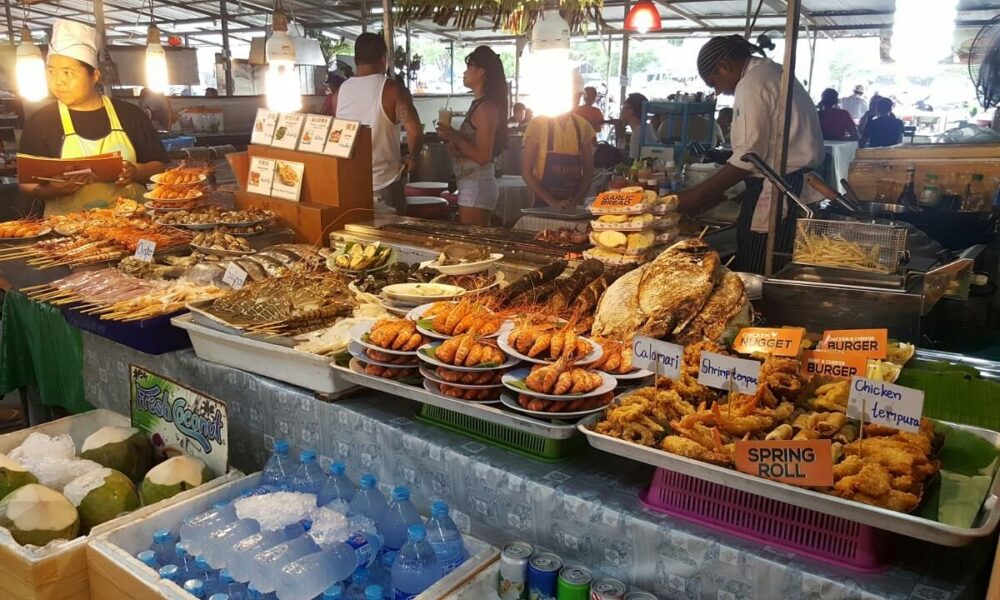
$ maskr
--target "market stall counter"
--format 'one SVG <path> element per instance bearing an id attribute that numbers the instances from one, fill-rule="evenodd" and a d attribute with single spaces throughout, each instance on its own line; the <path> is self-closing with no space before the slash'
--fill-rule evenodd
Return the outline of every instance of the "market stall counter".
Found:
<path id="1" fill-rule="evenodd" d="M 595 570 L 649 590 L 664 598 L 911 598 L 980 598 L 986 582 L 979 577 L 994 551 L 988 539 L 955 550 L 900 537 L 894 545 L 896 555 L 889 569 L 873 575 L 837 569 L 793 554 L 692 525 L 644 508 L 637 497 L 650 478 L 650 468 L 592 450 L 558 466 L 537 462 L 413 420 L 416 403 L 367 390 L 334 403 L 319 401 L 309 391 L 198 359 L 190 350 L 151 357 L 84 331 L 83 341 L 87 399 L 96 406 L 127 413 L 129 364 L 137 364 L 227 402 L 230 416 L 231 461 L 244 471 L 260 468 L 273 438 L 286 438 L 297 448 L 315 448 L 324 461 L 343 460 L 352 479 L 367 471 L 384 480 L 408 484 L 417 498 L 442 498 L 454 507 L 460 528 L 499 547 L 516 539 L 553 550 L 565 558 L 591 565 Z"/>

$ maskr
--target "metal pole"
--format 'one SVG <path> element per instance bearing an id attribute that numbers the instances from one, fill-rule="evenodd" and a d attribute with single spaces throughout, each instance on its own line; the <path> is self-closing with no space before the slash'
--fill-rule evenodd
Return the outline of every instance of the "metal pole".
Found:
<path id="1" fill-rule="evenodd" d="M 391 0 L 382 0 L 384 37 L 387 50 L 387 69 L 390 76 L 394 74 L 395 68 L 395 55 L 393 27 L 391 15 L 392 4 Z"/>
<path id="2" fill-rule="evenodd" d="M 449 41 L 449 55 L 450 63 L 449 70 L 450 74 L 449 78 L 450 88 L 450 93 L 454 95 L 454 41 Z"/>
<path id="3" fill-rule="evenodd" d="M 623 28 L 622 37 L 622 45 L 620 75 L 620 81 L 619 112 L 624 104 L 627 91 L 630 32 Z M 625 0 L 623 14 L 627 15 L 631 8 L 631 0 Z M 624 139 L 624 124 L 621 124 L 620 130 Z M 624 141 L 616 139 L 616 143 L 620 144 Z M 632 135 L 639 135 L 639 132 L 633 132 Z"/>
<path id="4" fill-rule="evenodd" d="M 234 93 L 234 82 L 232 74 L 232 67 L 229 32 L 229 21 L 227 5 L 227 0 L 220 0 L 220 6 L 221 28 L 223 56 L 225 96 L 232 96 Z"/>
<path id="5" fill-rule="evenodd" d="M 406 80 L 405 84 L 408 89 L 410 87 L 411 73 L 410 67 L 411 61 L 411 34 L 409 24 L 405 25 L 405 64 Z"/>
<path id="6" fill-rule="evenodd" d="M 785 52 L 781 85 L 781 97 L 784 101 L 782 125 L 777 131 L 779 152 L 778 171 L 782 176 L 787 175 L 788 131 L 790 126 L 793 98 L 798 29 L 801 10 L 801 0 L 787 0 L 787 15 L 785 31 Z M 777 188 L 773 186 L 771 204 L 770 225 L 766 243 L 765 276 L 769 276 L 773 273 L 774 253 L 784 197 Z"/>
<path id="7" fill-rule="evenodd" d="M 745 29 L 744 37 L 748 40 L 750 39 L 751 31 L 751 21 L 753 13 L 753 0 L 747 0 L 747 9 Z"/>
<path id="8" fill-rule="evenodd" d="M 810 43 L 810 61 L 808 85 L 807 91 L 808 91 L 811 97 L 814 75 L 814 68 L 816 52 L 816 46 L 819 32 L 813 28 L 812 36 Z"/>
<path id="9" fill-rule="evenodd" d="M 9 40 L 11 45 L 16 45 L 14 34 L 14 28 L 12 20 L 11 10 L 10 3 L 11 0 L 5 0 L 4 4 L 5 8 L 5 12 L 7 21 L 7 27 Z M 27 26 L 26 22 L 23 26 Z"/>
<path id="10" fill-rule="evenodd" d="M 367 32 L 368 11 L 367 8 L 367 0 L 361 0 L 360 7 L 361 27 L 363 33 Z"/>

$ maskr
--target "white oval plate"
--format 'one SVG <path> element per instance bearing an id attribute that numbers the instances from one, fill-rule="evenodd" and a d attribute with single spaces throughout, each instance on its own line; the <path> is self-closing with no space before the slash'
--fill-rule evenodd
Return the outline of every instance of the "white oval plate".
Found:
<path id="1" fill-rule="evenodd" d="M 362 361 L 357 358 L 352 358 L 349 363 L 349 368 L 352 372 L 369 377 L 376 377 L 365 372 L 363 365 L 363 363 L 367 363 L 370 361 Z M 419 380 L 422 380 L 418 375 L 411 379 L 398 379 L 390 380 L 406 385 L 412 385 L 416 386 L 420 385 Z M 411 367 L 403 367 L 407 369 Z"/>
<path id="2" fill-rule="evenodd" d="M 147 200 L 155 202 L 159 204 L 177 204 L 196 201 L 202 197 L 203 193 L 199 191 L 194 195 L 184 198 L 166 199 L 153 196 L 153 191 L 144 194 L 143 197 Z"/>
<path id="3" fill-rule="evenodd" d="M 385 367 L 408 368 L 412 368 L 417 367 L 419 363 L 415 359 L 409 363 L 399 364 L 386 363 L 375 360 L 367 356 L 366 352 L 369 348 L 364 347 L 360 343 L 352 341 L 348 347 L 348 352 L 354 357 L 363 362 Z"/>
<path id="4" fill-rule="evenodd" d="M 486 400 L 468 400 L 457 398 L 444 394 L 440 389 L 438 383 L 425 379 L 424 382 L 424 389 L 439 396 L 460 402 L 465 402 L 471 404 L 482 404 L 491 405 L 500 403 L 500 399 Z"/>
<path id="5" fill-rule="evenodd" d="M 20 237 L 14 237 L 0 238 L 0 243 L 13 242 L 19 242 L 39 239 L 49 234 L 53 231 L 51 227 L 47 227 L 42 229 L 39 233 L 32 236 Z"/>
<path id="6" fill-rule="evenodd" d="M 455 336 L 439 333 L 432 329 L 425 328 L 420 325 L 419 321 L 424 313 L 436 302 L 431 302 L 415 307 L 406 314 L 406 318 L 417 323 L 417 330 L 426 336 L 442 340 L 450 339 Z M 504 329 L 510 323 L 506 320 L 495 333 L 482 337 L 489 338 L 497 338 Z"/>
<path id="7" fill-rule="evenodd" d="M 436 260 L 423 263 L 420 266 L 425 266 L 448 275 L 463 275 L 470 274 L 486 270 L 491 265 L 503 259 L 504 255 L 501 253 L 491 253 L 490 258 L 485 260 L 469 263 L 465 263 L 453 265 L 439 265 Z"/>
<path id="8" fill-rule="evenodd" d="M 446 301 L 461 297 L 467 291 L 463 288 L 447 284 L 427 283 L 404 283 L 385 286 L 380 292 L 392 300 L 422 304 L 430 303 L 438 301 Z M 439 293 L 429 295 L 417 293 L 420 289 L 431 288 L 432 292 L 436 289 Z"/>
<path id="9" fill-rule="evenodd" d="M 207 175 L 203 174 L 199 174 L 197 182 L 179 183 L 161 184 L 169 187 L 184 187 L 196 185 L 207 180 Z M 159 173 L 150 177 L 150 182 L 160 185 L 163 173 Z"/>
<path id="10" fill-rule="evenodd" d="M 391 354 L 410 356 L 416 355 L 417 351 L 402 351 L 382 348 L 364 340 L 363 338 L 370 330 L 375 323 L 375 319 L 366 319 L 356 324 L 349 330 L 349 334 L 352 340 L 363 347 Z"/>
<path id="11" fill-rule="evenodd" d="M 502 383 L 479 385 L 452 383 L 445 381 L 439 377 L 435 371 L 421 366 L 420 369 L 420 373 L 427 379 L 436 383 L 448 385 L 461 389 L 468 389 L 472 390 L 479 389 L 491 389 L 500 387 L 504 387 Z"/>
<path id="12" fill-rule="evenodd" d="M 435 348 L 441 343 L 440 341 L 427 344 L 418 349 L 417 354 L 419 359 L 429 364 L 436 366 L 441 366 L 452 370 L 466 372 L 479 372 L 484 370 L 499 369 L 508 369 L 518 364 L 520 360 L 514 357 L 508 356 L 507 360 L 502 365 L 486 367 L 469 367 L 449 365 L 434 358 L 426 353 L 428 349 Z"/>
<path id="13" fill-rule="evenodd" d="M 564 395 L 561 396 L 538 393 L 526 388 L 522 389 L 511 384 L 516 381 L 523 381 L 532 371 L 528 368 L 521 368 L 503 375 L 502 382 L 507 389 L 519 394 L 521 393 L 546 400 L 566 401 L 570 401 L 581 398 L 596 396 L 612 391 L 617 387 L 618 383 L 616 379 L 606 373 L 595 371 L 601 375 L 603 381 L 602 385 L 590 392 L 584 394 Z"/>
<path id="14" fill-rule="evenodd" d="M 636 380 L 640 380 L 645 378 L 652 377 L 654 372 L 643 369 L 637 369 L 625 374 L 607 373 L 616 379 L 620 381 L 627 381 L 631 382 Z M 599 369 L 594 369 L 605 374 L 606 372 Z"/>
<path id="15" fill-rule="evenodd" d="M 218 256 L 225 256 L 238 257 L 251 255 L 257 252 L 254 250 L 246 251 L 218 249 L 191 244 L 191 248 L 203 253 L 206 254 Z"/>
<path id="16" fill-rule="evenodd" d="M 583 417 L 602 411 L 613 402 L 613 399 L 606 404 L 600 407 L 583 411 L 571 412 L 552 412 L 532 411 L 520 406 L 517 401 L 516 397 L 505 391 L 500 398 L 500 402 L 508 408 L 531 416 L 556 420 L 562 420 Z"/>
<path id="17" fill-rule="evenodd" d="M 508 336 L 512 329 L 505 330 L 502 326 L 497 340 L 499 347 L 507 354 L 518 358 L 527 362 L 538 364 L 554 364 L 557 360 L 535 358 L 529 357 L 516 351 L 507 341 Z M 600 359 L 603 355 L 603 349 L 599 344 L 588 338 L 581 336 L 580 337 L 589 343 L 593 349 L 591 353 L 574 361 L 575 365 L 584 365 L 592 363 Z"/>

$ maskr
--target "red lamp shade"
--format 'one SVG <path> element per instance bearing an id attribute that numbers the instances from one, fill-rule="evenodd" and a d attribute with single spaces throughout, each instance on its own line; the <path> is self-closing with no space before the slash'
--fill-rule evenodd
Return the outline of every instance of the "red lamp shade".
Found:
<path id="1" fill-rule="evenodd" d="M 174 35 L 170 35 L 168 39 L 168 45 L 172 47 L 180 47 L 183 43 L 182 39 L 178 36 Z"/>
<path id="2" fill-rule="evenodd" d="M 624 24 L 626 30 L 639 32 L 644 34 L 650 31 L 656 31 L 661 29 L 661 19 L 658 10 L 651 0 L 639 0 L 631 9 L 626 18 Z"/>

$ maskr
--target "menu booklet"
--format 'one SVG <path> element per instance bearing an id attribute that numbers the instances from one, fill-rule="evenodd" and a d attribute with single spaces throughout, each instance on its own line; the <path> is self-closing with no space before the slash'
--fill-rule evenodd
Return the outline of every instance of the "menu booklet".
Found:
<path id="1" fill-rule="evenodd" d="M 17 162 L 18 182 L 23 184 L 44 182 L 48 179 L 63 180 L 65 175 L 88 171 L 93 173 L 97 181 L 104 182 L 114 182 L 118 177 L 122 168 L 122 160 L 120 152 L 111 153 L 71 159 L 50 158 L 17 153 Z"/>

